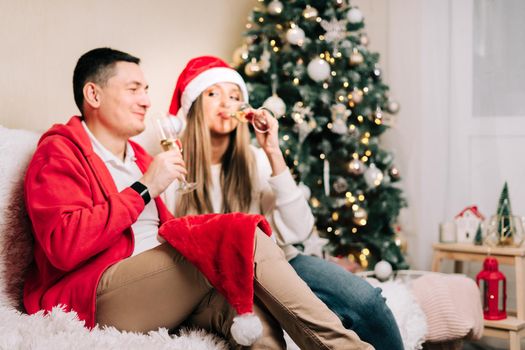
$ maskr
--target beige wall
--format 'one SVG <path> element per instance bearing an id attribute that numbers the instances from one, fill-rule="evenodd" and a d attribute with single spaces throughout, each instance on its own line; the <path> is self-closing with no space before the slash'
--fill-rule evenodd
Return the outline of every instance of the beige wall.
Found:
<path id="1" fill-rule="evenodd" d="M 78 112 L 73 100 L 72 85 L 72 72 L 77 59 L 83 53 L 95 47 L 108 46 L 128 52 L 141 58 L 143 69 L 149 82 L 153 110 L 167 110 L 177 75 L 187 60 L 193 56 L 204 54 L 213 54 L 230 61 L 232 52 L 241 42 L 247 17 L 257 0 L 198 0 L 186 1 L 164 0 L 143 1 L 135 0 L 93 0 L 89 1 L 71 0 L 28 0 L 18 1 L 0 0 L 0 58 L 1 68 L 0 89 L 0 125 L 42 131 L 55 122 L 63 122 Z"/>

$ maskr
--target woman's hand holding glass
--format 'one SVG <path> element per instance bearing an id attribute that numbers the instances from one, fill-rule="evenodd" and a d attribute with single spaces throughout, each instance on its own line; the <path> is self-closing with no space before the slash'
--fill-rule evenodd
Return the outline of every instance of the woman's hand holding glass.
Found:
<path id="1" fill-rule="evenodd" d="M 229 107 L 230 112 L 229 116 L 243 123 L 251 123 L 255 131 L 259 133 L 265 133 L 269 132 L 270 127 L 268 118 L 270 114 L 267 109 L 261 108 L 257 109 L 253 109 L 248 103 L 244 102 L 232 102 Z"/>
<path id="2" fill-rule="evenodd" d="M 282 153 L 279 146 L 278 129 L 278 121 L 269 110 L 263 107 L 254 110 L 248 103 L 239 102 L 239 103 L 233 105 L 231 116 L 241 122 L 250 122 L 255 131 L 255 136 L 259 144 L 266 154 L 270 161 L 274 176 L 277 175 L 286 169 L 286 164 Z"/>

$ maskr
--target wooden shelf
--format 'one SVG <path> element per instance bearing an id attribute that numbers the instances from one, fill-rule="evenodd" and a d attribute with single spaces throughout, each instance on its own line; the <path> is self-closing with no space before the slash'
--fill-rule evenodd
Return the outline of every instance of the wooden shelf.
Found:
<path id="1" fill-rule="evenodd" d="M 470 244 L 448 243 L 437 243 L 433 245 L 433 254 L 432 271 L 440 272 L 441 264 L 442 260 L 451 260 L 455 262 L 455 272 L 462 272 L 463 262 L 478 261 L 482 261 L 489 255 L 495 257 L 500 264 L 510 265 L 514 266 L 516 285 L 515 291 L 517 304 L 517 316 L 511 315 L 505 319 L 496 321 L 484 320 L 484 336 L 495 337 L 508 340 L 510 350 L 520 350 L 520 339 L 525 336 L 525 247 L 498 247 L 478 246 Z"/>
<path id="2" fill-rule="evenodd" d="M 520 320 L 513 316 L 510 316 L 505 319 L 501 320 L 484 320 L 484 323 L 485 327 L 506 330 L 519 331 L 523 329 L 525 329 L 525 322 L 524 320 Z"/>
<path id="3" fill-rule="evenodd" d="M 488 256 L 489 255 L 514 256 L 525 256 L 525 247 L 492 247 L 480 245 L 467 244 L 453 243 L 434 243 L 433 246 L 434 250 L 440 250 L 452 252 L 458 252 L 480 254 Z"/>

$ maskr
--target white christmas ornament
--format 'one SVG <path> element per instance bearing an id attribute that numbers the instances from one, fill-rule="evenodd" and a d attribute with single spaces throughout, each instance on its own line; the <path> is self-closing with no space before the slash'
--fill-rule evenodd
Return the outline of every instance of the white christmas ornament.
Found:
<path id="1" fill-rule="evenodd" d="M 364 175 L 365 182 L 366 182 L 368 186 L 372 188 L 380 185 L 383 179 L 383 174 L 381 170 L 377 168 L 375 164 L 372 163 L 365 172 Z"/>
<path id="2" fill-rule="evenodd" d="M 266 99 L 263 103 L 263 107 L 268 109 L 273 113 L 276 118 L 278 118 L 282 116 L 286 113 L 286 105 L 282 99 L 278 96 L 275 94 Z"/>
<path id="3" fill-rule="evenodd" d="M 376 264 L 374 268 L 374 273 L 376 278 L 381 281 L 387 280 L 391 275 L 393 271 L 392 267 L 390 263 L 384 260 L 382 260 L 377 263 Z"/>
<path id="4" fill-rule="evenodd" d="M 336 43 L 340 41 L 345 38 L 347 33 L 346 28 L 346 21 L 342 20 L 338 21 L 336 18 L 332 18 L 330 21 L 324 20 L 321 21 L 322 28 L 326 31 L 325 35 L 325 40 L 329 43 L 334 42 Z"/>
<path id="5" fill-rule="evenodd" d="M 348 11 L 347 16 L 348 21 L 353 24 L 359 23 L 363 21 L 363 15 L 361 11 L 357 8 L 352 8 L 352 9 Z"/>
<path id="6" fill-rule="evenodd" d="M 339 118 L 334 121 L 333 120 L 331 131 L 336 134 L 343 135 L 347 134 L 348 130 L 348 129 L 345 122 L 341 119 L 340 120 Z"/>
<path id="7" fill-rule="evenodd" d="M 307 5 L 305 9 L 303 11 L 303 17 L 307 20 L 314 20 L 317 18 L 318 14 L 318 12 L 316 8 L 312 7 L 309 5 Z"/>
<path id="8" fill-rule="evenodd" d="M 278 15 L 282 13 L 283 9 L 283 5 L 280 1 L 276 0 L 272 1 L 268 4 L 268 13 L 270 13 L 272 15 Z"/>
<path id="9" fill-rule="evenodd" d="M 319 58 L 315 58 L 308 64 L 307 69 L 308 76 L 314 81 L 319 82 L 326 80 L 330 75 L 330 66 L 328 62 L 323 59 Z"/>
<path id="10" fill-rule="evenodd" d="M 304 42 L 305 36 L 305 32 L 300 27 L 296 26 L 295 26 L 291 28 L 286 32 L 286 38 L 289 43 L 295 45 L 301 46 Z"/>

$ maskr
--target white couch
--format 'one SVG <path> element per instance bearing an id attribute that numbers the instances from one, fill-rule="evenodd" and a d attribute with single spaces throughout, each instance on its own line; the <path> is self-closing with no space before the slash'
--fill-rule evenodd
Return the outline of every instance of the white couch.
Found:
<path id="1" fill-rule="evenodd" d="M 0 126 L 0 349 L 112 349 L 182 349 L 186 350 L 227 349 L 225 342 L 214 336 L 200 330 L 184 331 L 177 336 L 171 335 L 164 328 L 146 335 L 120 332 L 113 328 L 87 330 L 74 312 L 67 313 L 58 308 L 48 315 L 39 314 L 33 315 L 26 315 L 21 304 L 23 277 L 32 257 L 32 237 L 30 233 L 30 223 L 25 210 L 23 196 L 23 179 L 27 165 L 34 151 L 39 135 L 31 131 L 10 129 Z M 465 337 L 479 338 L 481 331 L 480 320 L 481 312 L 479 303 L 469 303 L 457 306 L 448 301 L 458 299 L 453 294 L 455 290 L 436 277 L 426 281 L 418 280 L 411 288 L 421 308 L 418 314 L 414 308 L 414 301 L 409 299 L 406 287 L 394 284 L 381 285 L 388 304 L 394 312 L 402 333 L 405 344 L 410 349 L 419 348 L 422 342 L 426 340 L 425 349 L 460 349 L 461 339 Z M 472 293 L 477 293 L 470 280 L 464 279 L 452 283 L 464 290 L 470 289 Z M 429 327 L 427 333 L 421 333 L 421 327 L 414 327 L 414 323 L 425 317 Z M 429 283 L 436 283 L 431 292 L 425 286 Z M 441 298 L 436 298 L 436 293 L 439 289 Z M 426 315 L 422 317 L 421 309 Z M 293 344 L 288 345 L 293 350 Z M 458 307 L 462 312 L 458 313 Z"/>
<path id="2" fill-rule="evenodd" d="M 23 179 L 27 165 L 36 146 L 39 135 L 33 132 L 5 128 L 0 125 L 0 349 L 74 349 L 78 350 L 107 349 L 160 349 L 203 350 L 216 349 L 223 350 L 227 349 L 225 342 L 212 335 L 200 330 L 184 330 L 178 335 L 169 335 L 166 329 L 161 329 L 148 335 L 120 332 L 113 328 L 87 330 L 74 312 L 65 312 L 58 307 L 46 316 L 41 313 L 33 315 L 26 315 L 21 304 L 23 276 L 32 258 L 32 237 L 30 233 L 30 224 L 25 210 L 23 196 Z"/>

